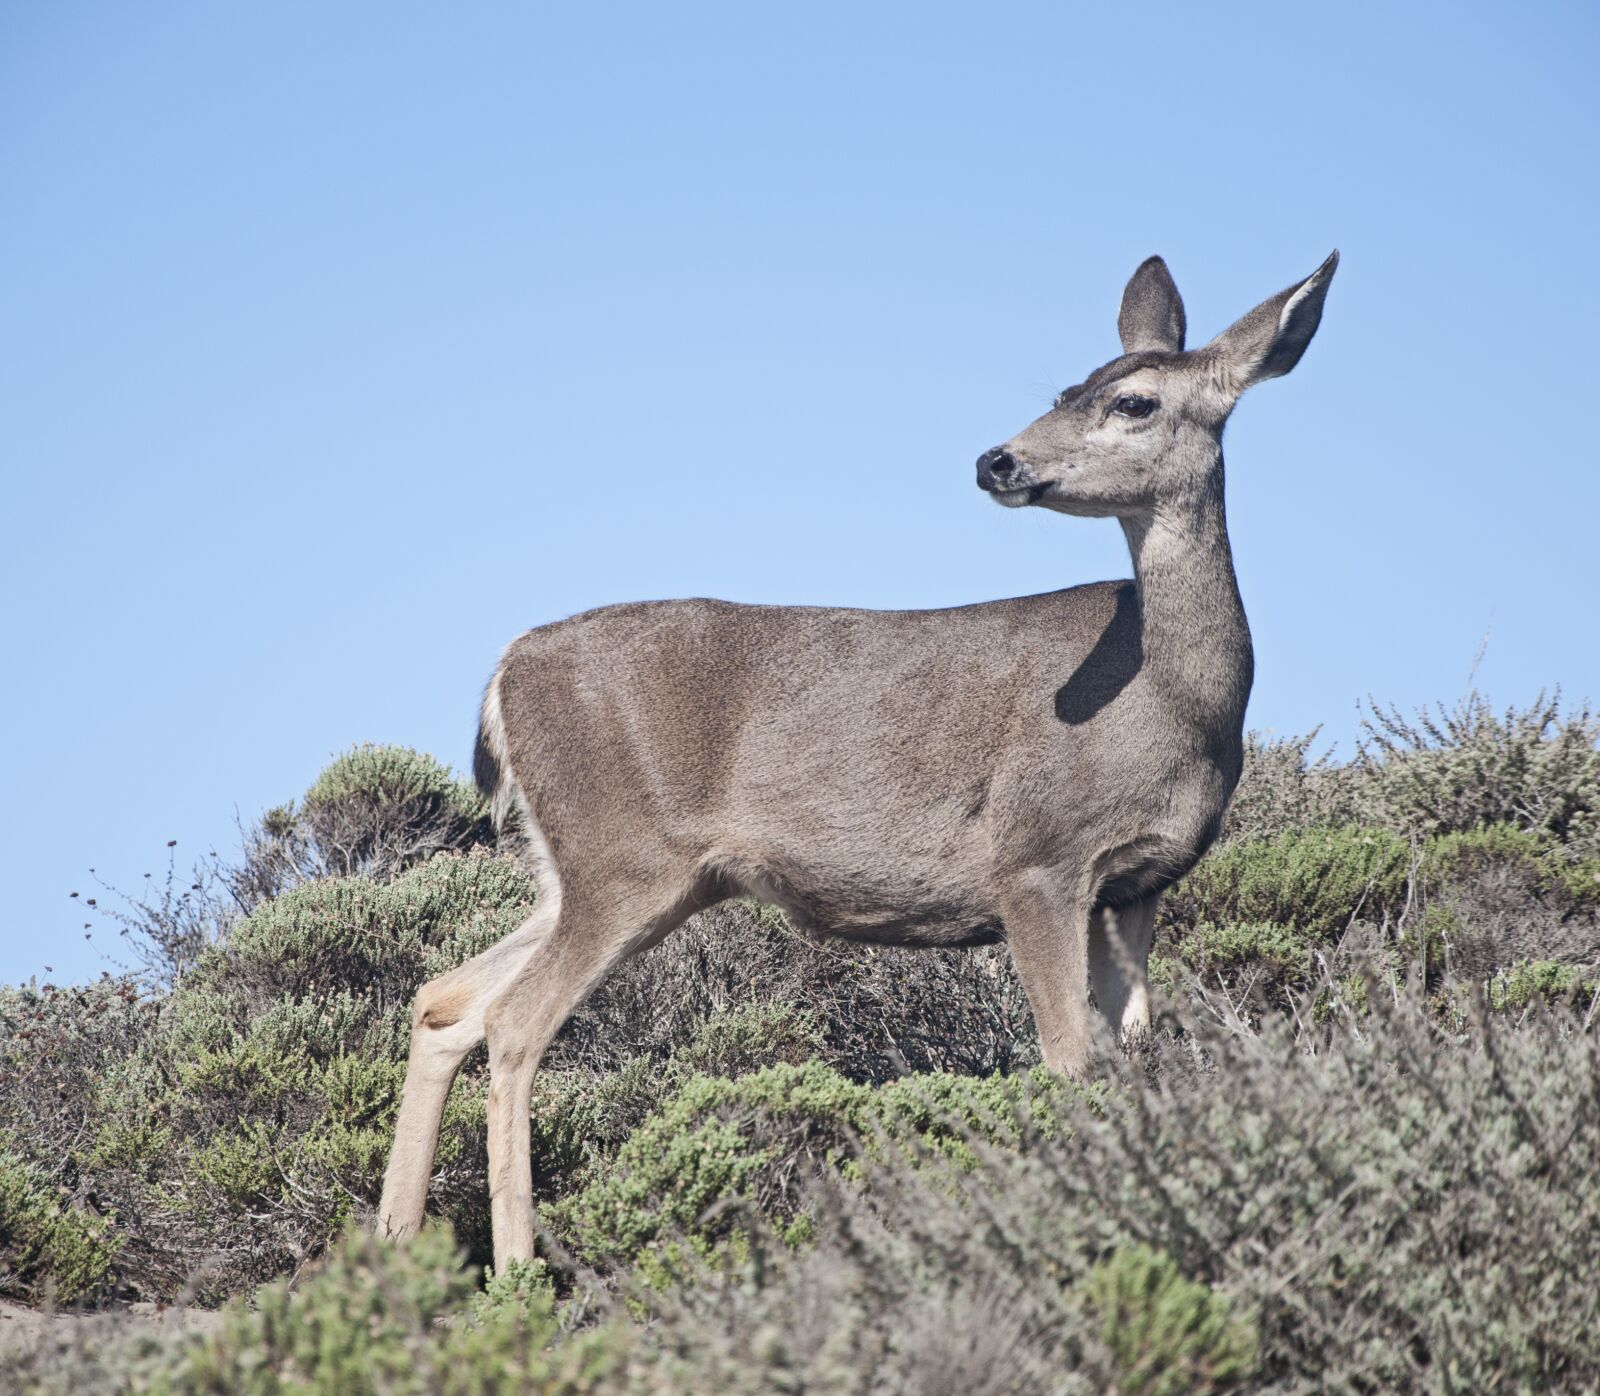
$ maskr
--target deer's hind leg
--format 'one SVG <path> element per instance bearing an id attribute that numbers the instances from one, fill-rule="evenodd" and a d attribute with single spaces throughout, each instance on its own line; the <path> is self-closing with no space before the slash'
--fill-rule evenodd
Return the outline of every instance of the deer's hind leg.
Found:
<path id="1" fill-rule="evenodd" d="M 495 995 L 484 1016 L 490 1063 L 488 1114 L 489 1179 L 495 1265 L 502 1270 L 510 1260 L 532 1258 L 534 1239 L 530 1111 L 532 1084 L 543 1054 L 565 1021 L 619 962 L 659 941 L 707 901 L 689 890 L 660 886 L 619 896 L 613 887 L 604 896 L 584 895 L 568 886 L 558 924 Z"/>
<path id="2" fill-rule="evenodd" d="M 377 1233 L 398 1239 L 414 1234 L 421 1226 L 441 1121 L 448 1095 L 463 1058 L 484 1039 L 487 1008 L 518 966 L 556 926 L 559 914 L 559 894 L 542 898 L 530 918 L 488 950 L 421 987 L 413 1001 L 410 1049 L 403 1093 L 377 1219 Z"/>
<path id="3" fill-rule="evenodd" d="M 1150 1021 L 1147 969 L 1160 893 L 1121 908 L 1100 908 L 1090 922 L 1089 967 L 1096 1003 L 1111 1029 L 1125 1040 L 1148 1030 Z"/>

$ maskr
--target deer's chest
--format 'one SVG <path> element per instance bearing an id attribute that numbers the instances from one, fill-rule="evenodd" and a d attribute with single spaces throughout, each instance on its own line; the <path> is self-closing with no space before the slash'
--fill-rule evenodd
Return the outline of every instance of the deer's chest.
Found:
<path id="1" fill-rule="evenodd" d="M 1232 752 L 1185 751 L 1149 752 L 1143 761 L 1129 763 L 1109 779 L 1107 773 L 1078 771 L 1041 796 L 1031 816 L 1044 836 L 1038 862 L 1086 869 L 1098 905 L 1124 906 L 1159 893 L 1183 877 L 1214 843 L 1238 776 L 1239 760 Z"/>

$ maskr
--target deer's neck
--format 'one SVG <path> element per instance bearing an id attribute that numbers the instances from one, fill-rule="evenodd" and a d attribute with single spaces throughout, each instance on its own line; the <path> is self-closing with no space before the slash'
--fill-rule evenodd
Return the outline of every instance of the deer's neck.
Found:
<path id="1" fill-rule="evenodd" d="M 1122 521 L 1134 564 L 1142 626 L 1143 668 L 1162 695 L 1221 742 L 1238 741 L 1253 677 L 1253 654 L 1250 635 L 1237 584 L 1226 526 L 1219 465 L 1216 488 L 1203 498 Z"/>

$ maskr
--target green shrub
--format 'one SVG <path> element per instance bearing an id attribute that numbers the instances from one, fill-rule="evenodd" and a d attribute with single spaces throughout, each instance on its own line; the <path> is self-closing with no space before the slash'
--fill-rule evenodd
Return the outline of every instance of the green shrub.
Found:
<path id="1" fill-rule="evenodd" d="M 114 1199 L 129 1242 L 118 1259 L 119 1278 L 150 1295 L 170 1296 L 188 1284 L 203 1257 L 202 1295 L 219 1298 L 301 1262 L 376 1202 L 404 1075 L 409 1002 L 420 981 L 453 965 L 516 925 L 533 903 L 532 883 L 511 862 L 478 854 L 440 856 L 386 884 L 351 878 L 308 884 L 269 902 L 241 922 L 227 942 L 209 949 L 162 1007 L 155 1027 L 127 1060 L 102 1071 L 95 1117 L 76 1167 L 92 1171 L 97 1192 Z M 436 1205 L 475 1243 L 486 1236 L 482 1067 L 472 1066 L 446 1109 L 435 1192 Z M 548 1121 L 552 1133 L 572 1127 L 560 1117 Z"/>
<path id="2" fill-rule="evenodd" d="M 1237 1315 L 1231 1302 L 1205 1285 L 1185 1278 L 1171 1257 L 1141 1244 L 1119 1249 L 1091 1270 L 1083 1288 L 1085 1302 L 1099 1320 L 1101 1339 L 1112 1354 L 1120 1389 L 1158 1396 L 1206 1395 L 1235 1389 L 1254 1372 L 1257 1342 L 1253 1325 Z"/>
<path id="3" fill-rule="evenodd" d="M 554 1306 L 556 1295 L 555 1284 L 549 1267 L 540 1259 L 528 1260 L 513 1260 L 500 1272 L 489 1266 L 484 1273 L 483 1288 L 471 1298 L 469 1313 L 473 1322 L 482 1325 L 507 1312 L 521 1313 L 531 1311 L 538 1314 Z"/>
<path id="4" fill-rule="evenodd" d="M 779 1062 L 797 1065 L 815 1057 L 824 1045 L 823 1033 L 813 1014 L 793 1004 L 751 1004 L 727 1010 L 707 1020 L 683 1046 L 671 1053 L 673 1072 L 684 1075 L 698 1074 L 738 1077 Z"/>
<path id="5" fill-rule="evenodd" d="M 297 806 L 293 802 L 268 810 L 247 835 L 243 863 L 227 879 L 235 898 L 250 911 L 302 882 L 329 876 L 363 876 L 384 882 L 439 853 L 492 845 L 495 836 L 486 803 L 473 788 L 431 757 L 405 747 L 364 744 L 340 755 L 321 772 Z"/>
<path id="6" fill-rule="evenodd" d="M 1600 1214 L 1594 1206 L 1593 1160 L 1600 1151 L 1600 1038 L 1559 1007 L 1526 1018 L 1474 1017 L 1443 1033 L 1415 995 L 1376 994 L 1360 1031 L 1301 1029 L 1269 1019 L 1260 1035 L 1199 1017 L 1182 1040 L 1154 1036 L 1153 1048 L 1207 1069 L 1120 1072 L 1114 1106 L 1068 1088 L 1045 1107 L 990 1119 L 986 1100 L 1024 1101 L 1028 1082 L 900 1082 L 878 1089 L 806 1069 L 781 1068 L 746 1083 L 695 1079 L 629 1143 L 628 1169 L 639 1173 L 675 1139 L 698 1135 L 699 1154 L 631 1200 L 638 1214 L 661 1201 L 700 1232 L 713 1265 L 668 1255 L 661 1234 L 640 1245 L 641 1277 L 660 1289 L 581 1290 L 559 1301 L 541 1266 L 513 1267 L 477 1300 L 448 1239 L 435 1232 L 400 1250 L 352 1237 L 292 1292 L 276 1285 L 210 1335 L 115 1344 L 88 1337 L 15 1361 L 12 1382 L 20 1391 L 484 1391 L 905 1393 L 1227 1389 L 1393 1391 L 1455 1390 L 1588 1392 L 1600 1385 L 1599 1296 L 1584 1280 L 1600 1268 Z M 777 1146 L 804 1124 L 803 1144 L 858 1178 L 813 1193 L 805 1246 L 773 1245 L 759 1215 L 805 1158 Z M 925 1144 L 922 1124 L 971 1091 L 982 1134 L 945 1122 Z M 880 1135 L 839 1126 L 900 1120 L 905 1148 L 875 1146 Z M 725 1201 L 755 1214 L 749 1227 L 711 1239 Z M 712 1182 L 718 1168 L 744 1191 L 703 1187 L 694 1216 L 686 1185 Z M 964 1166 L 941 1166 L 940 1138 L 962 1144 Z M 767 1176 L 739 1169 L 762 1148 Z"/>
<path id="7" fill-rule="evenodd" d="M 1309 987 L 1320 975 L 1319 948 L 1304 932 L 1271 922 L 1215 924 L 1205 920 L 1174 939 L 1175 963 L 1154 955 L 1151 961 L 1151 982 L 1169 994 L 1180 990 L 1187 970 L 1205 989 L 1223 987 L 1230 1001 L 1242 1009 L 1247 1002 L 1255 1009 L 1282 1011 L 1295 994 Z"/>
<path id="8" fill-rule="evenodd" d="M 50 984 L 0 988 L 0 1137 L 10 1136 L 32 1161 L 55 1177 L 86 1132 L 92 1131 L 99 1117 L 98 1089 L 106 1071 L 128 1057 L 150 1033 L 158 1015 L 158 1000 L 134 979 L 104 976 L 88 985 L 61 987 Z"/>
<path id="9" fill-rule="evenodd" d="M 336 760 L 299 805 L 269 812 L 236 895 L 252 909 L 168 986 L 122 978 L 79 989 L 0 989 L 0 1287 L 24 1298 L 174 1297 L 193 1279 L 208 1302 L 294 1269 L 307 1283 L 233 1314 L 217 1340 L 148 1341 L 60 1364 L 59 1387 L 189 1390 L 460 1389 L 827 1391 L 1218 1389 L 1241 1380 L 1287 1388 L 1600 1390 L 1594 1287 L 1570 1282 L 1600 1270 L 1592 1162 L 1600 1148 L 1592 1000 L 1600 980 L 1600 846 L 1595 845 L 1592 718 L 1467 715 L 1341 766 L 1308 760 L 1308 742 L 1254 743 L 1227 839 L 1168 897 L 1153 975 L 1175 999 L 1107 1093 L 1017 1071 L 1038 1058 L 1026 1004 L 1004 948 L 921 953 L 806 943 L 771 909 L 719 906 L 610 978 L 554 1043 L 533 1095 L 534 1188 L 545 1223 L 600 1279 L 514 1265 L 478 1295 L 445 1241 L 391 1256 L 353 1239 L 315 1276 L 315 1257 L 376 1200 L 404 1068 L 408 1004 L 418 984 L 490 945 L 529 912 L 533 885 L 508 859 L 446 853 L 487 837 L 477 796 L 430 760 L 398 749 L 362 748 Z M 476 1053 L 449 1099 L 430 1199 L 474 1255 L 487 1256 L 486 1069 Z M 407 1351 L 408 1368 L 370 1356 L 377 1337 Z"/>
<path id="10" fill-rule="evenodd" d="M 1242 775 L 1227 815 L 1224 838 L 1261 839 L 1290 830 L 1361 822 L 1410 838 L 1507 823 L 1551 839 L 1575 858 L 1600 858 L 1600 718 L 1585 704 L 1563 713 L 1558 695 L 1498 714 L 1483 695 L 1473 692 L 1452 708 L 1423 709 L 1408 718 L 1397 709 L 1373 705 L 1355 760 L 1344 763 L 1309 755 L 1317 733 L 1284 740 L 1248 734 Z"/>
<path id="11" fill-rule="evenodd" d="M 391 883 L 379 884 L 358 878 L 320 881 L 286 893 L 244 920 L 183 982 L 174 1001 L 177 1005 L 209 992 L 225 992 L 232 1006 L 254 1012 L 284 997 L 351 991 L 384 1011 L 408 1000 L 422 979 L 442 972 L 494 942 L 530 912 L 535 896 L 532 881 L 511 861 L 481 855 L 434 858 Z"/>
<path id="12" fill-rule="evenodd" d="M 1484 868 L 1513 869 L 1525 874 L 1536 891 L 1578 904 L 1600 903 L 1600 858 L 1572 858 L 1567 850 L 1547 836 L 1503 823 L 1433 836 L 1423 845 L 1419 874 L 1424 888 L 1437 894 Z"/>
<path id="13" fill-rule="evenodd" d="M 320 1270 L 293 1290 L 283 1281 L 259 1290 L 251 1307 L 238 1302 L 228 1309 L 217 1332 L 130 1346 L 124 1369 L 140 1390 L 182 1396 L 227 1392 L 231 1396 L 282 1396 L 286 1393 L 324 1393 L 328 1396 L 446 1396 L 535 1390 L 555 1396 L 592 1392 L 621 1364 L 630 1335 L 616 1325 L 571 1332 L 559 1320 L 551 1292 L 520 1271 L 514 1284 L 491 1282 L 489 1302 L 480 1302 L 460 1321 L 476 1285 L 447 1230 L 430 1228 L 409 1244 L 393 1246 L 357 1232 L 332 1249 Z"/>
<path id="14" fill-rule="evenodd" d="M 1340 825 L 1356 821 L 1354 769 L 1335 763 L 1327 753 L 1313 759 L 1309 752 L 1318 735 L 1315 731 L 1299 738 L 1272 738 L 1253 732 L 1246 734 L 1242 775 L 1226 812 L 1223 836 L 1226 841 L 1270 838 L 1289 831 Z"/>
<path id="15" fill-rule="evenodd" d="M 612 1165 L 585 1188 L 547 1211 L 546 1222 L 588 1255 L 629 1262 L 656 1238 L 683 1233 L 703 1248 L 735 1228 L 737 1219 L 729 1208 L 715 1221 L 705 1216 L 714 1203 L 751 1197 L 755 1210 L 791 1220 L 799 1200 L 780 1183 L 777 1195 L 750 1196 L 768 1176 L 767 1165 L 780 1147 L 791 1162 L 816 1165 L 830 1161 L 846 1135 L 864 1126 L 871 1088 L 853 1083 L 817 1063 L 799 1067 L 776 1067 L 735 1081 L 707 1076 L 692 1077 L 624 1141 Z"/>
<path id="16" fill-rule="evenodd" d="M 1213 851 L 1169 895 L 1163 909 L 1163 923 L 1182 931 L 1202 923 L 1243 925 L 1269 923 L 1298 932 L 1311 943 L 1329 943 L 1357 916 L 1376 921 L 1402 901 L 1411 859 L 1407 841 L 1382 830 L 1349 825 L 1291 831 L 1274 837 L 1223 844 Z"/>
<path id="17" fill-rule="evenodd" d="M 811 1014 L 791 1004 L 756 1004 L 728 1008 L 703 1021 L 683 1044 L 661 1060 L 647 1055 L 632 1056 L 613 1071 L 597 1076 L 581 1070 L 542 1073 L 550 1088 L 537 1087 L 536 1119 L 546 1114 L 569 1121 L 573 1132 L 581 1134 L 587 1157 L 609 1156 L 688 1079 L 700 1075 L 735 1078 L 780 1062 L 796 1065 L 812 1060 L 823 1048 L 822 1036 Z"/>
<path id="18" fill-rule="evenodd" d="M 1211 1062 L 1215 1075 L 1126 1074 L 1116 1110 L 1067 1103 L 1067 1131 L 1016 1150 L 980 1146 L 973 1171 L 929 1170 L 913 1151 L 862 1158 L 865 1187 L 830 1189 L 804 1249 L 719 1253 L 720 1270 L 691 1271 L 650 1309 L 647 1348 L 672 1352 L 687 1388 L 726 1391 L 1082 1391 L 1172 1389 L 1411 1391 L 1455 1390 L 1589 1392 L 1600 1380 L 1596 1291 L 1579 1280 L 1600 1267 L 1600 1215 L 1593 1206 L 1593 1156 L 1600 1143 L 1600 1048 L 1569 1019 L 1506 1029 L 1479 1020 L 1443 1034 L 1415 996 L 1376 996 L 1359 1034 L 1333 1027 L 1314 1036 L 1315 1052 L 1274 1019 L 1260 1037 L 1202 1019 L 1174 1050 Z"/>
<path id="19" fill-rule="evenodd" d="M 1501 1010 L 1522 1010 L 1537 1002 L 1576 1002 L 1579 1007 L 1587 1007 L 1600 991 L 1600 982 L 1586 977 L 1577 967 L 1552 961 L 1532 961 L 1518 964 L 1502 971 L 1486 986 L 1490 1007 Z"/>
<path id="20" fill-rule="evenodd" d="M 1384 989 L 1400 986 L 1399 972 L 1392 966 L 1388 967 L 1389 979 L 1381 980 L 1370 963 L 1363 963 L 1354 972 L 1339 974 L 1318 988 L 1310 1004 L 1310 1020 L 1323 1027 L 1335 1026 L 1343 1028 L 1366 1017 L 1372 1008 L 1375 989 L 1382 985 Z"/>
<path id="21" fill-rule="evenodd" d="M 96 1297 L 109 1283 L 121 1238 L 114 1233 L 110 1220 L 65 1203 L 44 1173 L 10 1152 L 0 1152 L 0 1293 L 32 1300 L 49 1297 L 64 1305 Z"/>
<path id="22" fill-rule="evenodd" d="M 666 1240 L 669 1254 L 680 1235 L 702 1256 L 758 1218 L 790 1237 L 806 1235 L 810 1224 L 803 1214 L 803 1188 L 819 1168 L 841 1168 L 849 1175 L 865 1147 L 871 1153 L 896 1142 L 970 1170 L 977 1162 L 974 1143 L 1018 1148 L 1025 1134 L 1052 1138 L 1059 1130 L 1062 1105 L 1079 1097 L 1080 1089 L 1041 1069 L 1022 1077 L 967 1078 L 938 1074 L 909 1077 L 877 1087 L 852 1082 L 818 1062 L 770 1067 L 735 1080 L 706 1076 L 691 1077 L 622 1144 L 615 1157 L 586 1187 L 547 1209 L 546 1221 L 583 1255 L 615 1262 L 634 1262 L 657 1241 Z"/>
<path id="23" fill-rule="evenodd" d="M 424 803 L 468 822 L 484 815 L 485 803 L 473 786 L 454 777 L 447 768 L 430 757 L 406 747 L 362 743 L 338 757 L 320 773 L 302 799 L 306 810 L 325 810 L 353 800 L 392 811 Z"/>
<path id="24" fill-rule="evenodd" d="M 1198 971 L 1234 970 L 1245 967 L 1281 972 L 1299 973 L 1307 968 L 1314 948 L 1309 938 L 1300 931 L 1271 922 L 1217 925 L 1203 921 L 1181 940 L 1179 950 L 1184 961 Z"/>

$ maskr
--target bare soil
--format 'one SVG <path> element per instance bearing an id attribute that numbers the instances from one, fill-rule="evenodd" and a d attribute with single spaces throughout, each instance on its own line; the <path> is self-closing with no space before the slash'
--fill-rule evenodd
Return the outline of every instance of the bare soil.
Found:
<path id="1" fill-rule="evenodd" d="M 42 1339 L 69 1334 L 73 1327 L 88 1324 L 104 1327 L 124 1325 L 168 1330 L 185 1329 L 208 1330 L 217 1326 L 221 1315 L 209 1310 L 143 1303 L 89 1313 L 35 1309 L 0 1299 L 0 1352 L 30 1347 Z"/>

